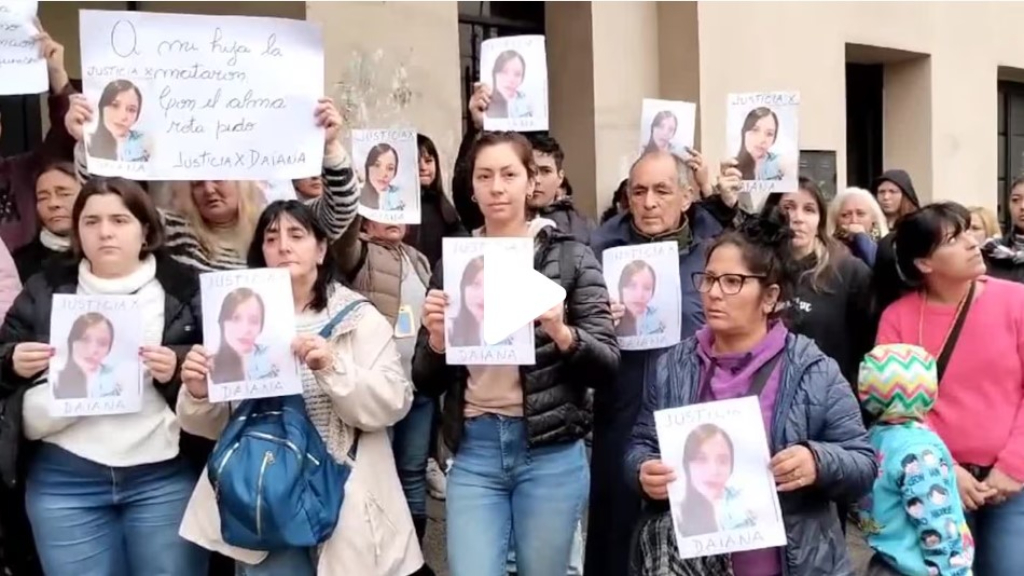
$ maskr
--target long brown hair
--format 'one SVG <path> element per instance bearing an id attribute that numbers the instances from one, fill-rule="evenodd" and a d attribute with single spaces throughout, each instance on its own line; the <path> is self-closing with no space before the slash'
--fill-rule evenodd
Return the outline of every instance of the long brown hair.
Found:
<path id="1" fill-rule="evenodd" d="M 765 107 L 759 107 L 750 111 L 745 118 L 741 130 L 740 147 L 736 157 L 738 164 L 738 169 L 741 171 L 743 180 L 756 180 L 756 161 L 746 149 L 745 142 L 745 134 L 753 129 L 756 125 L 758 121 L 765 117 L 771 116 L 776 126 L 776 132 L 773 140 L 773 144 L 777 139 L 780 126 L 777 114 L 769 108 Z"/>
<path id="2" fill-rule="evenodd" d="M 730 469 L 734 468 L 735 460 L 734 445 L 729 435 L 718 425 L 711 423 L 704 423 L 693 429 L 686 438 L 682 464 L 686 479 L 686 491 L 684 505 L 686 510 L 687 522 L 680 528 L 684 536 L 696 536 L 718 531 L 718 527 L 713 504 L 706 499 L 693 485 L 690 464 L 698 457 L 701 447 L 708 441 L 718 436 L 722 437 L 728 446 L 730 454 Z"/>
<path id="3" fill-rule="evenodd" d="M 86 331 L 94 326 L 102 324 L 108 329 L 110 337 L 108 353 L 113 346 L 115 334 L 114 326 L 108 318 L 97 312 L 89 312 L 76 318 L 68 333 L 67 342 L 68 358 L 66 363 L 57 378 L 53 393 L 56 399 L 68 399 L 85 398 L 87 394 L 87 377 L 82 369 L 73 358 L 73 344 L 83 338 Z"/>

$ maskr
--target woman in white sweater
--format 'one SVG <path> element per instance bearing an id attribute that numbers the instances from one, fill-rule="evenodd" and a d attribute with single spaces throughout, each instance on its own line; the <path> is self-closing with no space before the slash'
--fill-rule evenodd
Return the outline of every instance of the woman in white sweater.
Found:
<path id="1" fill-rule="evenodd" d="M 40 444 L 27 455 L 26 508 L 43 569 L 48 576 L 192 576 L 205 574 L 208 553 L 178 536 L 178 527 L 198 474 L 193 446 L 181 433 L 173 411 L 180 386 L 180 360 L 194 343 L 202 341 L 198 281 L 190 269 L 161 254 L 165 234 L 149 197 L 136 183 L 118 178 L 91 180 L 77 197 L 72 212 L 71 255 L 67 263 L 53 263 L 26 283 L 0 329 L 0 398 L 8 399 L 8 410 L 18 410 L 23 424 L 23 436 Z M 135 413 L 57 418 L 50 416 L 47 371 L 53 351 L 50 329 L 53 294 L 133 295 L 140 299 L 143 343 L 138 356 L 143 379 L 140 411 Z M 17 450 L 16 438 L 5 436 L 0 451 Z"/>
<path id="2" fill-rule="evenodd" d="M 222 539 L 217 503 L 206 474 L 201 478 L 182 523 L 181 535 L 206 548 L 236 559 L 241 576 L 405 576 L 415 573 L 424 563 L 396 469 L 387 430 L 406 415 L 412 402 L 412 386 L 404 374 L 390 322 L 369 303 L 355 307 L 325 340 L 317 334 L 340 310 L 361 296 L 338 283 L 326 232 L 308 206 L 293 200 L 271 203 L 260 217 L 248 258 L 250 268 L 283 267 L 290 271 L 298 332 L 292 347 L 300 361 L 306 410 L 332 456 L 340 462 L 345 461 L 357 429 L 361 431 L 356 459 L 345 489 L 339 520 L 333 535 L 316 550 L 294 549 L 267 552 L 230 547 Z M 207 376 L 211 367 L 211 354 L 201 346 L 194 346 L 182 366 L 183 386 L 178 399 L 178 416 L 185 431 L 216 440 L 227 423 L 230 407 L 225 403 L 212 404 L 207 401 Z"/>

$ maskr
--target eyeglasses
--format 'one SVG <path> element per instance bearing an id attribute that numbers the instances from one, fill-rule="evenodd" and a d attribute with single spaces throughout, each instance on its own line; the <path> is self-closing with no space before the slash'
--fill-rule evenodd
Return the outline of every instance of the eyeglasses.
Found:
<path id="1" fill-rule="evenodd" d="M 696 272 L 691 275 L 693 285 L 696 290 L 701 293 L 709 293 L 715 284 L 718 284 L 723 294 L 729 296 L 738 294 L 743 288 L 746 281 L 750 279 L 763 279 L 767 277 L 763 275 L 729 274 L 715 275 L 704 272 Z"/>

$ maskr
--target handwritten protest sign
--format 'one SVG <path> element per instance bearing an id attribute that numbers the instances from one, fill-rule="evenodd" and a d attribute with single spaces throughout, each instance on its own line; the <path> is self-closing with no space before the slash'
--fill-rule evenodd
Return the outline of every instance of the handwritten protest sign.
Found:
<path id="1" fill-rule="evenodd" d="M 127 177 L 140 180 L 271 179 L 298 178 L 320 173 L 323 154 L 323 130 L 315 125 L 314 110 L 323 92 L 323 53 L 320 27 L 308 22 L 282 19 L 84 10 L 80 12 L 83 92 L 96 110 L 93 125 L 86 128 L 86 146 L 90 172 L 101 175 Z"/>
<path id="2" fill-rule="evenodd" d="M 784 546 L 786 538 L 776 486 L 769 468 L 769 449 L 757 396 L 739 398 L 656 411 L 654 415 L 662 461 L 676 471 L 677 479 L 668 485 L 670 505 L 680 557 L 691 558 Z"/>
<path id="3" fill-rule="evenodd" d="M 450 301 L 445 310 L 446 332 L 446 359 L 448 365 L 535 365 L 535 353 L 533 323 L 527 324 L 499 344 L 490 346 L 485 343 L 483 333 L 485 309 L 499 309 L 503 302 L 485 302 L 484 289 L 484 262 L 486 253 L 492 262 L 497 261 L 513 266 L 517 263 L 524 268 L 532 267 L 533 242 L 525 238 L 443 238 L 442 259 L 444 270 L 444 290 Z M 523 294 L 522 298 L 529 298 L 530 294 Z"/>
<path id="4" fill-rule="evenodd" d="M 800 96 L 798 92 L 765 92 L 728 95 L 727 108 L 727 154 L 738 161 L 738 167 L 742 174 L 743 184 L 742 194 L 750 198 L 751 207 L 759 209 L 769 193 L 796 192 L 798 185 L 799 148 L 799 130 L 798 115 Z"/>
<path id="5" fill-rule="evenodd" d="M 49 83 L 46 63 L 40 52 L 39 43 L 33 38 L 39 31 L 33 21 L 37 13 L 38 1 L 2 1 L 0 5 L 0 95 L 37 94 L 48 90 Z"/>
<path id="6" fill-rule="evenodd" d="M 487 39 L 481 45 L 480 82 L 491 86 L 491 101 L 484 118 L 484 129 L 489 130 L 508 130 L 524 132 L 548 130 L 548 80 L 545 39 L 541 34 Z"/>
<path id="7" fill-rule="evenodd" d="M 200 274 L 203 317 L 204 346 L 212 357 L 213 366 L 209 378 L 209 402 L 221 402 L 302 394 L 302 385 L 295 356 L 290 349 L 296 333 L 291 281 L 287 269 L 263 268 Z"/>
<path id="8" fill-rule="evenodd" d="M 421 215 L 417 135 L 414 130 L 352 130 L 352 157 L 362 180 L 360 196 L 359 213 L 370 220 L 386 223 L 420 224 Z"/>
<path id="9" fill-rule="evenodd" d="M 679 343 L 681 336 L 681 291 L 679 271 L 679 251 L 677 242 L 672 241 L 621 247 L 605 250 L 603 254 L 603 267 L 606 284 L 611 294 L 612 301 L 623 305 L 625 310 L 615 329 L 620 348 L 624 350 L 641 350 L 667 347 Z"/>
<path id="10" fill-rule="evenodd" d="M 135 296 L 110 296 L 58 294 L 53 296 L 53 305 L 51 317 L 51 343 L 56 352 L 50 362 L 48 373 L 50 396 L 48 406 L 51 416 L 64 417 L 131 413 L 141 411 L 142 393 L 142 366 L 138 352 L 143 343 L 143 327 L 139 320 L 142 310 L 139 298 Z"/>

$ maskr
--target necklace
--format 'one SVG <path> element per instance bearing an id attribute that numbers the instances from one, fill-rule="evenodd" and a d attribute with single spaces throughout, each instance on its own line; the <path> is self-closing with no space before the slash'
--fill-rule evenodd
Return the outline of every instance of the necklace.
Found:
<path id="1" fill-rule="evenodd" d="M 957 306 L 956 312 L 939 349 L 940 354 L 944 349 L 962 311 L 969 298 L 973 298 L 976 284 L 973 280 L 969 289 L 960 300 Z M 923 339 L 925 310 L 928 300 L 927 291 L 922 289 L 921 296 L 921 304 L 919 317 L 918 336 L 918 346 L 925 348 Z"/>

